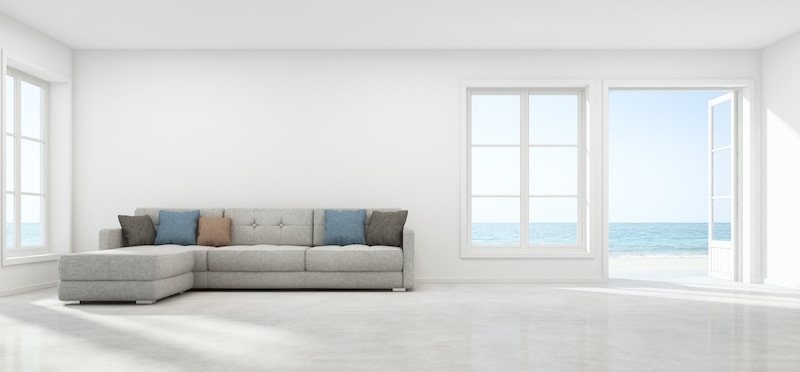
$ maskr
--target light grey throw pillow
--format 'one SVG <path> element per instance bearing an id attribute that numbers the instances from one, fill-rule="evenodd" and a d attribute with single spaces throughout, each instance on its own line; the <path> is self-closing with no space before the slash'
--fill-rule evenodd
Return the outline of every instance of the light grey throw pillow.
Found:
<path id="1" fill-rule="evenodd" d="M 408 211 L 404 210 L 401 211 L 387 212 L 373 211 L 366 234 L 366 239 L 367 245 L 377 245 L 402 247 L 402 237 L 404 225 L 407 219 Z"/>
<path id="2" fill-rule="evenodd" d="M 149 245 L 153 245 L 156 235 L 156 233 L 153 222 L 149 216 L 131 216 L 119 215 L 118 217 L 122 230 L 127 242 L 127 246 Z"/>

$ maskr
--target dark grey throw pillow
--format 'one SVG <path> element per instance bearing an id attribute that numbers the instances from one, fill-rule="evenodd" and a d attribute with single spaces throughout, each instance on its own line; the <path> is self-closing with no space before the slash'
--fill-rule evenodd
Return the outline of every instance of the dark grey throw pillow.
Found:
<path id="1" fill-rule="evenodd" d="M 407 219 L 408 211 L 404 210 L 401 211 L 387 212 L 373 211 L 366 233 L 366 239 L 367 245 L 377 245 L 402 247 L 402 237 L 404 225 Z"/>
<path id="2" fill-rule="evenodd" d="M 156 233 L 153 222 L 149 216 L 131 216 L 119 215 L 118 217 L 122 230 L 127 242 L 127 246 L 149 245 L 153 245 L 156 235 Z"/>

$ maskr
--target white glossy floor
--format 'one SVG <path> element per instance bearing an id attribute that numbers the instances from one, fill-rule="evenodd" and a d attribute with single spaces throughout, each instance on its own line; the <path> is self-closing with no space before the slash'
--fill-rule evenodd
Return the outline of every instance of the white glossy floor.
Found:
<path id="1" fill-rule="evenodd" d="M 671 282 L 613 278 L 608 284 L 552 285 L 470 284 L 419 284 L 417 290 L 400 294 L 387 291 L 193 291 L 149 305 L 111 304 L 65 305 L 56 299 L 54 288 L 0 299 L 0 371 L 291 371 L 302 370 L 325 371 L 642 371 L 798 371 L 800 364 L 800 292 L 764 286 L 749 286 L 690 277 Z"/>

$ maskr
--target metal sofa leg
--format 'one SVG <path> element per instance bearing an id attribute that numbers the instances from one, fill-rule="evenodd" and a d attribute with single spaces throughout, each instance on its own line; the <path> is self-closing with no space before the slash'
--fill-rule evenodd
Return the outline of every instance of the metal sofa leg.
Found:
<path id="1" fill-rule="evenodd" d="M 136 301 L 136 304 L 139 305 L 151 305 L 156 303 L 156 301 Z"/>
<path id="2" fill-rule="evenodd" d="M 393 288 L 392 291 L 395 292 L 405 292 L 406 290 L 406 288 Z"/>

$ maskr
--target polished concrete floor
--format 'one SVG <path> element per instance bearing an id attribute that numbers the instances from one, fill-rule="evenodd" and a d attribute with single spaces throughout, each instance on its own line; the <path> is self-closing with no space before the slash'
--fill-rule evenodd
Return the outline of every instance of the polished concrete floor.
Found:
<path id="1" fill-rule="evenodd" d="M 404 293 L 385 291 L 193 291 L 148 305 L 114 304 L 71 305 L 56 300 L 55 288 L 0 298 L 0 371 L 395 371 L 800 371 L 800 292 L 766 286 L 729 283 L 699 277 L 667 280 L 614 279 L 602 284 L 536 285 L 524 284 L 419 284 L 416 290 Z"/>

